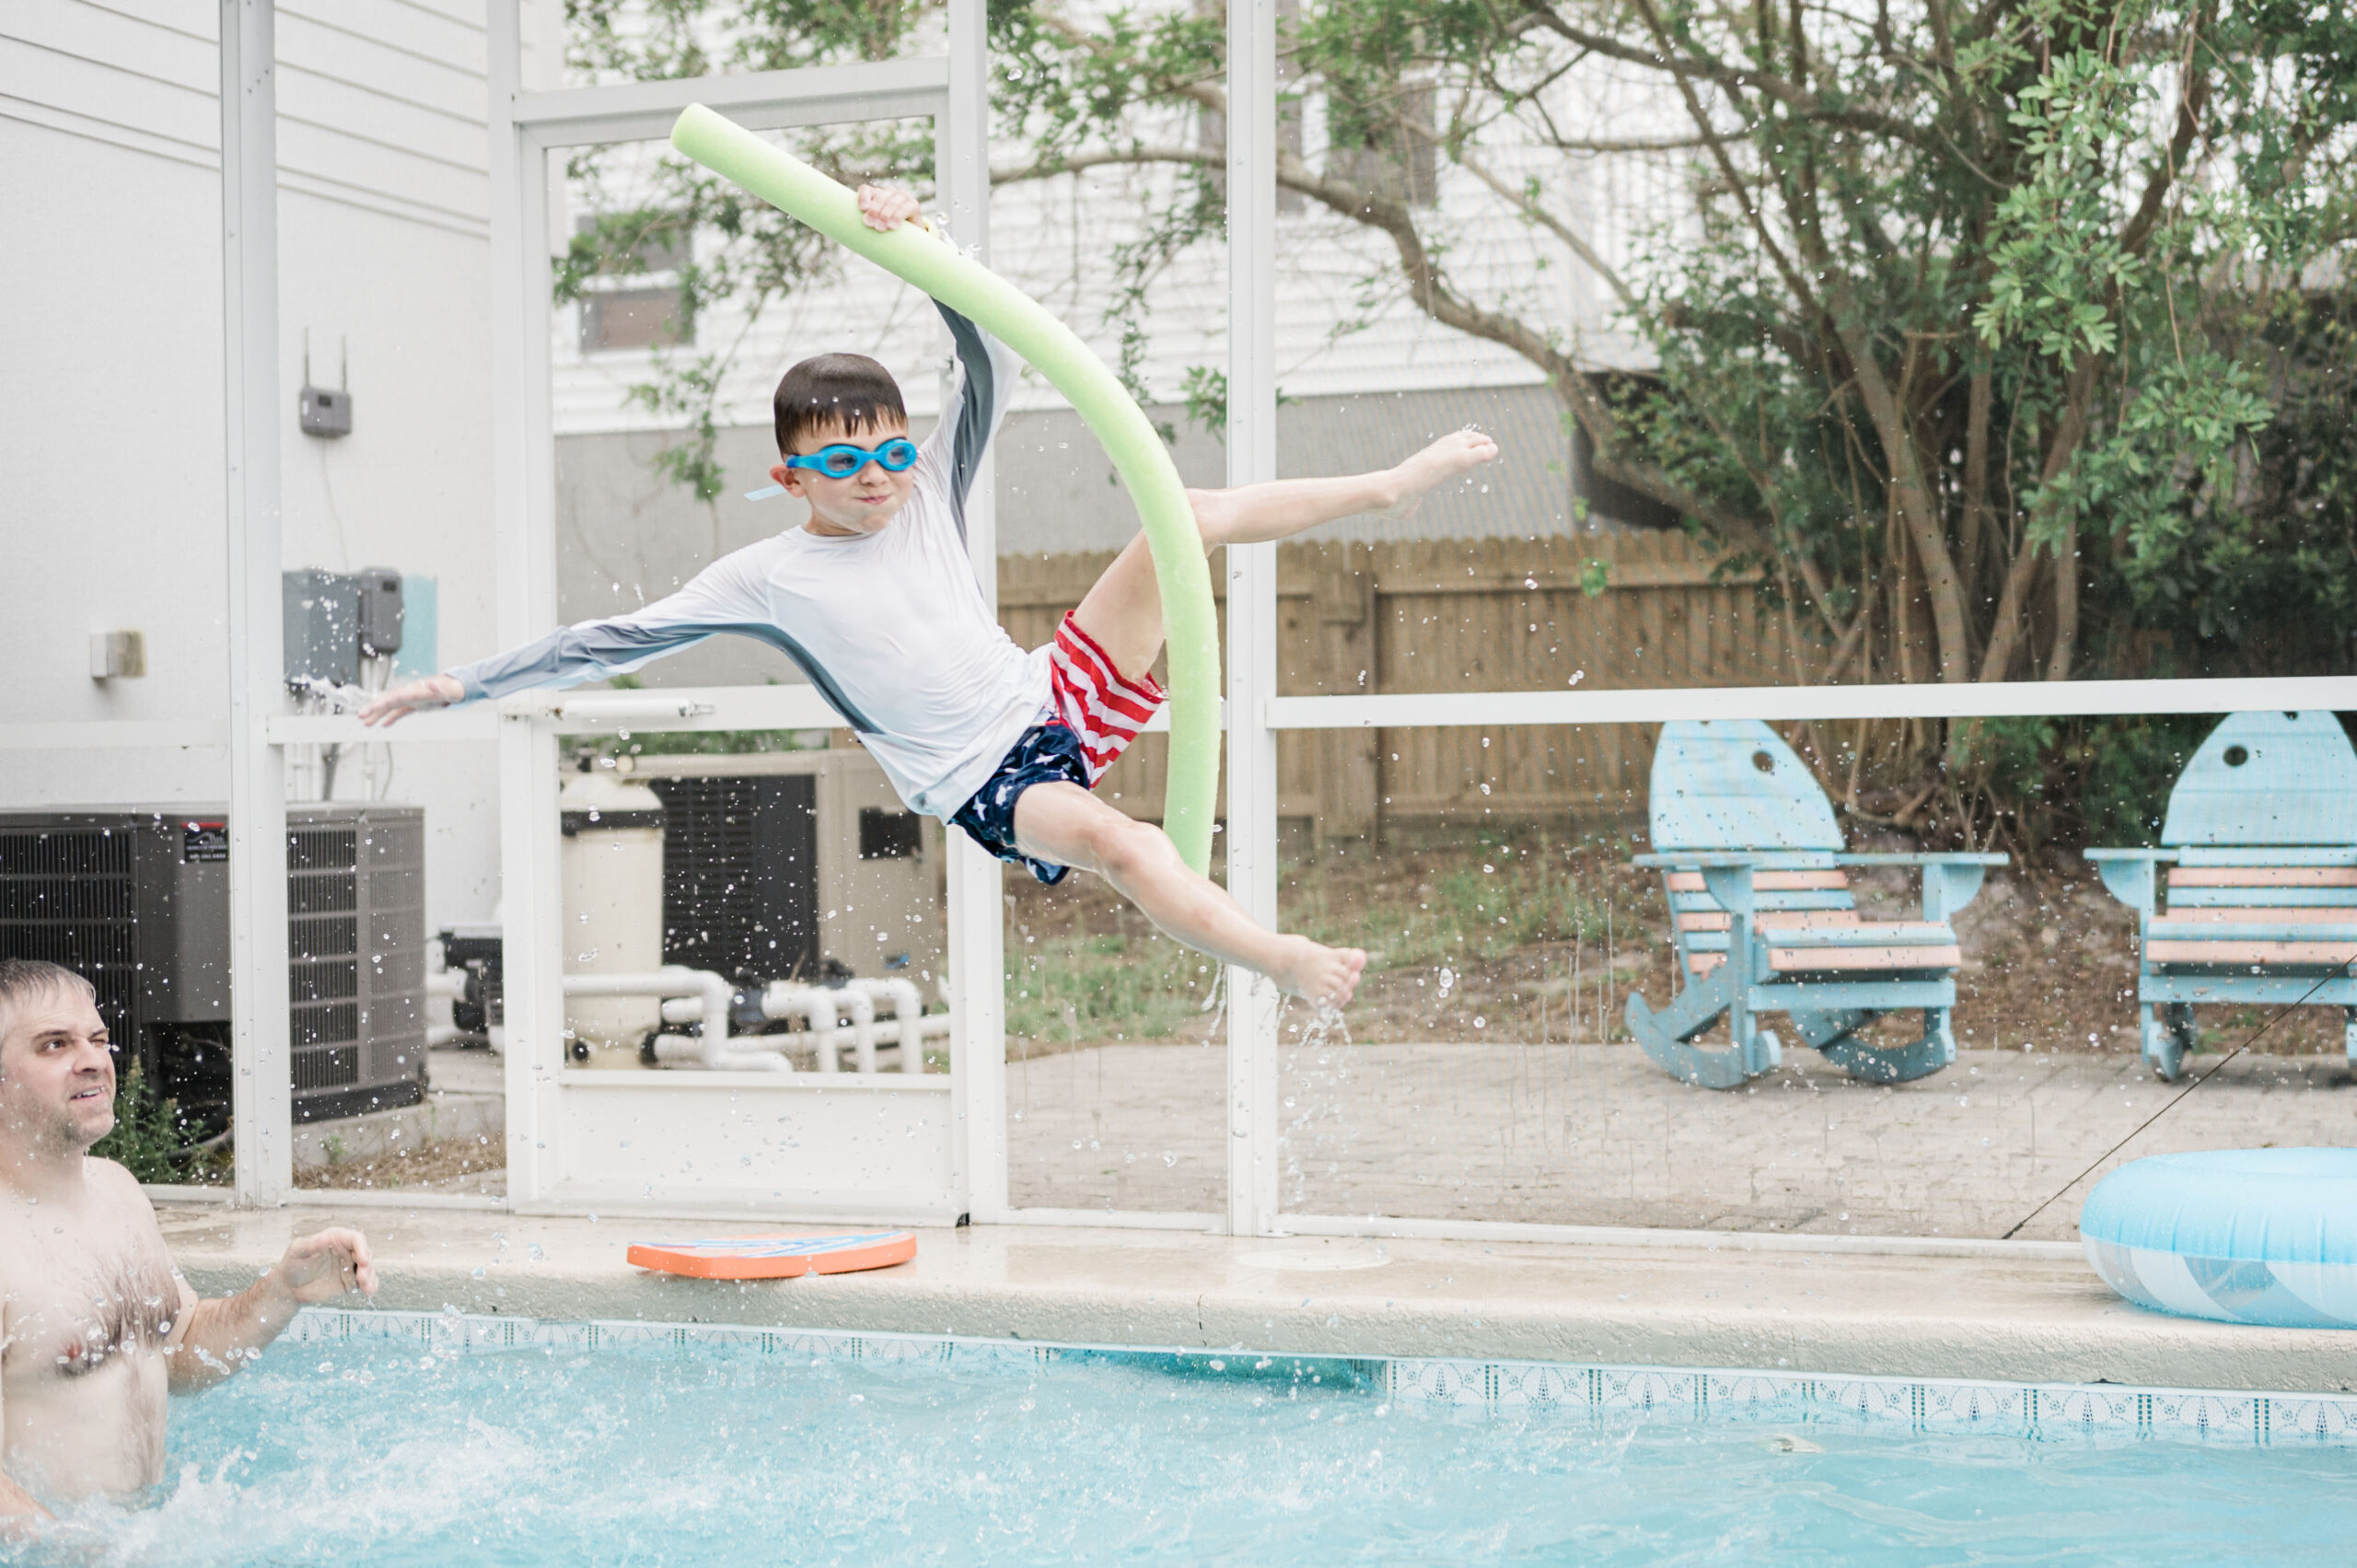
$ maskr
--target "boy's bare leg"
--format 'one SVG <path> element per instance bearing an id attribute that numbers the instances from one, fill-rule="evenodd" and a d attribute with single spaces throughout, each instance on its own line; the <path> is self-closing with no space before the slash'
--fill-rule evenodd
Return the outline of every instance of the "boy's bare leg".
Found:
<path id="1" fill-rule="evenodd" d="M 1228 544 L 1280 540 L 1342 517 L 1378 512 L 1405 515 L 1434 487 L 1499 455 L 1495 440 L 1480 432 L 1459 431 L 1442 437 L 1392 469 L 1366 474 L 1276 482 L 1222 490 L 1190 490 L 1188 494 L 1206 551 Z M 1161 649 L 1164 633 L 1158 584 L 1144 535 L 1130 542 L 1074 611 L 1074 621 L 1125 676 L 1136 677 L 1149 669 Z"/>
<path id="2" fill-rule="evenodd" d="M 1167 935 L 1219 960 L 1266 975 L 1284 993 L 1339 1006 L 1347 1004 L 1366 964 L 1363 950 L 1329 948 L 1305 937 L 1271 933 L 1258 926 L 1221 888 L 1186 867 L 1169 839 L 1156 827 L 1132 819 L 1074 784 L 1053 783 L 1032 785 L 1018 797 L 1014 817 L 1017 847 L 1027 855 L 1100 875 Z"/>

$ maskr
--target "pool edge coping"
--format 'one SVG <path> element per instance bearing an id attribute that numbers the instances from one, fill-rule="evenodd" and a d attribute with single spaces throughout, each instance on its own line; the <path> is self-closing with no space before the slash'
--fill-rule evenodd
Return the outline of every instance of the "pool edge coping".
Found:
<path id="1" fill-rule="evenodd" d="M 310 1307 L 298 1313 L 280 1342 L 296 1346 L 408 1338 L 451 1355 L 535 1349 L 595 1354 L 602 1350 L 702 1347 L 910 1363 L 928 1360 L 1046 1363 L 1065 1355 L 1186 1364 L 1211 1376 L 1254 1376 L 1280 1363 L 1344 1366 L 1379 1379 L 1387 1400 L 1424 1408 L 1506 1412 L 1544 1411 L 1684 1420 L 1782 1417 L 1802 1424 L 1904 1425 L 1920 1435 L 2042 1437 L 2154 1436 L 2266 1447 L 2281 1442 L 2357 1449 L 2357 1395 L 2080 1384 L 1469 1358 L 1416 1357 L 1047 1341 L 967 1335 L 609 1319 L 556 1319 L 461 1312 Z"/>

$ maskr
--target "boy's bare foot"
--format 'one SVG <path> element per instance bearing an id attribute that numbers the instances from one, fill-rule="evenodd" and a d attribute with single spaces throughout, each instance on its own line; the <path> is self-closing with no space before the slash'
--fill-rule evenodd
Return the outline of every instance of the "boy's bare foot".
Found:
<path id="1" fill-rule="evenodd" d="M 1494 439 L 1486 434 L 1468 428 L 1443 436 L 1389 470 L 1397 488 L 1396 497 L 1381 515 L 1389 520 L 1404 520 L 1415 514 L 1427 492 L 1444 482 L 1497 458 L 1500 450 Z"/>
<path id="2" fill-rule="evenodd" d="M 1285 993 L 1339 1007 L 1348 1005 L 1366 965 L 1366 954 L 1361 949 L 1327 947 L 1302 936 L 1283 937 L 1285 959 L 1269 970 L 1269 976 Z"/>

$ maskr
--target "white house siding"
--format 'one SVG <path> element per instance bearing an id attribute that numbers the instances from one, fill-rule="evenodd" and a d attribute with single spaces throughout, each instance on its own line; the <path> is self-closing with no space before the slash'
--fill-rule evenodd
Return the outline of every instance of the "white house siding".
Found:
<path id="1" fill-rule="evenodd" d="M 216 8 L 203 0 L 17 0 L 0 10 L 0 155 L 10 199 L 0 258 L 0 462 L 10 478 L 0 509 L 9 614 L 0 617 L 0 723 L 136 719 L 225 726 L 226 675 Z M 284 564 L 389 567 L 438 579 L 440 655 L 446 662 L 490 652 L 493 640 L 484 41 L 482 0 L 291 0 L 277 10 Z M 401 748 L 389 797 L 427 807 L 429 919 L 482 919 L 497 898 L 495 778 L 491 747 Z M 0 807 L 219 800 L 227 789 L 223 749 L 8 752 L 0 770 Z M 355 431 L 334 443 L 301 436 L 295 417 L 308 327 L 314 379 L 332 386 L 348 339 Z M 149 675 L 99 684 L 87 676 L 86 633 L 134 626 L 146 634 Z M 551 6 L 533 0 L 526 27 L 536 75 L 553 83 Z"/>

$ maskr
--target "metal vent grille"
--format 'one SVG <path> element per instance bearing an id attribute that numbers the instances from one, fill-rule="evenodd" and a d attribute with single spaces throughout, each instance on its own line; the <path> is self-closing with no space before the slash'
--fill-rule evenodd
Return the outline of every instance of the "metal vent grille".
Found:
<path id="1" fill-rule="evenodd" d="M 0 828 L 0 955 L 52 961 L 87 977 L 97 989 L 99 1009 L 112 1036 L 127 1045 L 136 1029 L 137 958 L 134 926 L 134 839 L 128 828 Z"/>
<path id="2" fill-rule="evenodd" d="M 359 1032 L 363 1056 L 360 1067 L 367 1083 L 378 1085 L 416 1080 L 421 1073 L 424 1051 L 425 1012 L 424 825 L 422 814 L 373 811 L 361 821 L 357 865 L 362 946 L 356 969 L 361 1000 Z"/>
<path id="3" fill-rule="evenodd" d="M 764 980 L 809 975 L 818 964 L 815 780 L 807 774 L 656 778 L 645 781 L 665 802 L 664 961 Z"/>
<path id="4" fill-rule="evenodd" d="M 358 965 L 350 959 L 313 955 L 356 953 L 359 943 L 357 863 L 358 830 L 350 827 L 290 829 L 287 844 L 290 956 L 290 1043 L 296 1090 L 351 1086 L 360 1078 L 360 1023 Z M 296 941 L 298 928 L 307 941 Z"/>

